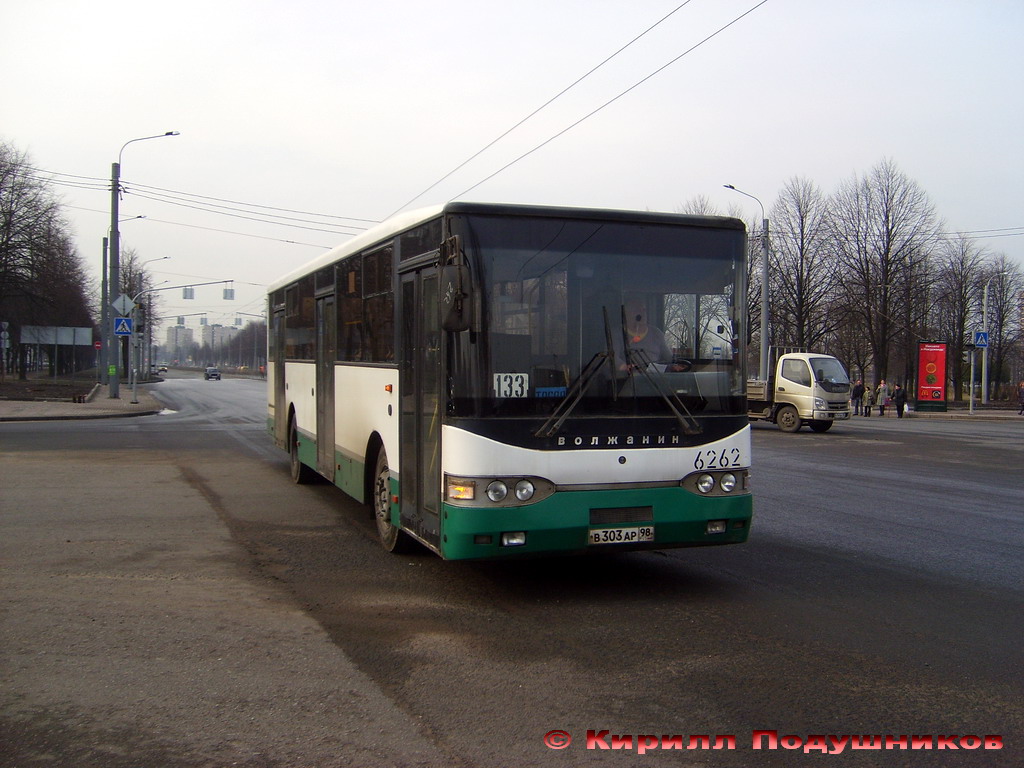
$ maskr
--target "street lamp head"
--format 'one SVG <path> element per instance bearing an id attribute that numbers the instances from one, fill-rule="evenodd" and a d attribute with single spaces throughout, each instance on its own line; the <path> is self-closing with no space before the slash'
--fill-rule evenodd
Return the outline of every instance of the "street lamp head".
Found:
<path id="1" fill-rule="evenodd" d="M 130 144 L 135 142 L 153 139 L 180 135 L 179 131 L 168 131 L 163 134 L 159 134 L 151 136 L 141 137 L 135 138 L 128 141 L 122 146 L 118 156 L 118 167 L 121 163 L 121 157 L 125 148 Z"/>
<path id="2" fill-rule="evenodd" d="M 730 184 L 726 184 L 722 186 L 727 189 L 736 190 L 735 186 Z"/>

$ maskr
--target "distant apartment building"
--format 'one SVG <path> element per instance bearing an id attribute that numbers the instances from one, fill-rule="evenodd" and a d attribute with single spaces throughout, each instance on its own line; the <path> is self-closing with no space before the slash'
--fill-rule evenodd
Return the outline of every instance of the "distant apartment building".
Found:
<path id="1" fill-rule="evenodd" d="M 222 345 L 230 343 L 235 337 L 239 331 L 239 328 L 215 324 L 213 325 L 204 325 L 201 329 L 201 342 L 202 346 L 214 349 Z"/>
<path id="2" fill-rule="evenodd" d="M 194 342 L 193 329 L 178 325 L 167 329 L 166 346 L 164 352 L 165 356 L 172 360 L 179 360 L 187 357 Z"/>

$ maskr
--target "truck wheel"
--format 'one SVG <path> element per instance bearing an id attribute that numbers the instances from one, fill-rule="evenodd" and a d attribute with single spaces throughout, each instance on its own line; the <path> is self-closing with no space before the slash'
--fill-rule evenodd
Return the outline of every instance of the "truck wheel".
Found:
<path id="1" fill-rule="evenodd" d="M 809 422 L 809 425 L 814 432 L 821 433 L 827 432 L 832 426 L 834 422 L 830 420 L 817 420 Z"/>
<path id="2" fill-rule="evenodd" d="M 790 433 L 796 433 L 800 428 L 802 423 L 796 408 L 790 405 L 786 405 L 779 409 L 776 416 L 776 422 L 782 431 Z"/>

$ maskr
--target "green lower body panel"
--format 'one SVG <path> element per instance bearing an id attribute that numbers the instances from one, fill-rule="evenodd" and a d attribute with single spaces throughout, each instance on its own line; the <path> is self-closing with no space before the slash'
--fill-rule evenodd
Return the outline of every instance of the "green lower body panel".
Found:
<path id="1" fill-rule="evenodd" d="M 752 496 L 748 493 L 731 496 L 698 496 L 682 488 L 673 488 L 583 491 L 561 491 L 535 504 L 516 507 L 472 508 L 443 504 L 441 547 L 445 559 L 471 559 L 546 554 L 562 554 L 596 551 L 607 552 L 741 543 L 747 540 L 752 514 Z M 628 538 L 637 536 L 631 529 L 644 529 L 643 535 L 648 537 L 653 526 L 653 540 L 602 544 L 592 543 L 592 532 L 623 530 L 615 535 Z M 525 533 L 525 544 L 504 547 L 501 535 L 506 533 Z"/>
<path id="2" fill-rule="evenodd" d="M 364 481 L 366 468 L 364 463 L 346 456 L 336 450 L 335 455 L 335 473 L 333 481 L 336 486 L 362 504 L 367 501 L 364 497 Z"/>

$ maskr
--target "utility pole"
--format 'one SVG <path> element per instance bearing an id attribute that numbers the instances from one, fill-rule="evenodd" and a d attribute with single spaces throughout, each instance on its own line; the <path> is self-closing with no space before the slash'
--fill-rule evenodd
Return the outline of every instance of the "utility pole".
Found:
<path id="1" fill-rule="evenodd" d="M 120 161 L 125 147 L 132 143 L 152 139 L 179 135 L 178 131 L 169 131 L 162 134 L 132 139 L 122 145 L 118 155 L 118 162 L 112 164 L 111 177 L 111 212 L 110 235 L 110 282 L 108 290 L 111 294 L 117 293 L 120 298 L 120 247 L 118 223 L 120 183 Z M 109 365 L 109 398 L 119 398 L 119 391 L 121 352 L 120 338 L 113 333 L 113 328 L 110 328 L 110 337 L 116 340 L 117 349 Z M 111 325 L 117 322 L 117 315 L 111 315 Z"/>
<path id="2" fill-rule="evenodd" d="M 982 350 L 982 369 L 981 373 L 982 377 L 981 404 L 987 404 L 988 400 L 988 347 L 986 342 L 986 346 Z M 989 330 L 987 318 L 988 296 L 989 286 L 993 278 L 989 278 L 984 287 L 983 291 L 982 314 L 982 329 L 986 335 L 986 339 Z"/>
<path id="3" fill-rule="evenodd" d="M 769 277 L 768 273 L 769 253 L 769 219 L 763 213 L 762 226 L 762 250 L 761 261 L 762 283 L 760 330 L 761 338 L 761 344 L 759 366 L 762 379 L 766 381 L 770 378 L 768 369 L 769 333 Z"/>
<path id="4" fill-rule="evenodd" d="M 756 201 L 761 209 L 762 215 L 762 237 L 761 270 L 762 281 L 761 292 L 761 309 L 760 330 L 761 340 L 759 366 L 759 373 L 760 379 L 766 381 L 770 378 L 768 369 L 769 345 L 768 331 L 769 325 L 769 279 L 768 271 L 770 243 L 769 238 L 769 221 L 766 215 L 764 207 L 759 198 L 735 187 L 733 184 L 722 185 L 728 189 L 735 191 Z"/>
<path id="5" fill-rule="evenodd" d="M 108 270 L 107 266 L 108 256 L 108 238 L 104 237 L 102 241 L 102 269 L 101 292 L 101 345 L 99 365 L 99 379 L 101 383 L 108 384 L 108 370 L 107 372 L 109 350 L 111 342 L 111 324 L 108 307 L 109 300 L 108 291 Z"/>
<path id="6" fill-rule="evenodd" d="M 111 294 L 115 293 L 120 294 L 119 232 L 118 227 L 120 170 L 120 162 L 112 163 L 111 178 L 111 214 L 110 237 L 110 276 L 108 290 Z M 119 399 L 119 393 L 121 346 L 120 337 L 114 334 L 113 326 L 118 316 L 111 313 L 106 332 L 110 341 L 108 348 L 108 363 L 109 399 Z"/>

